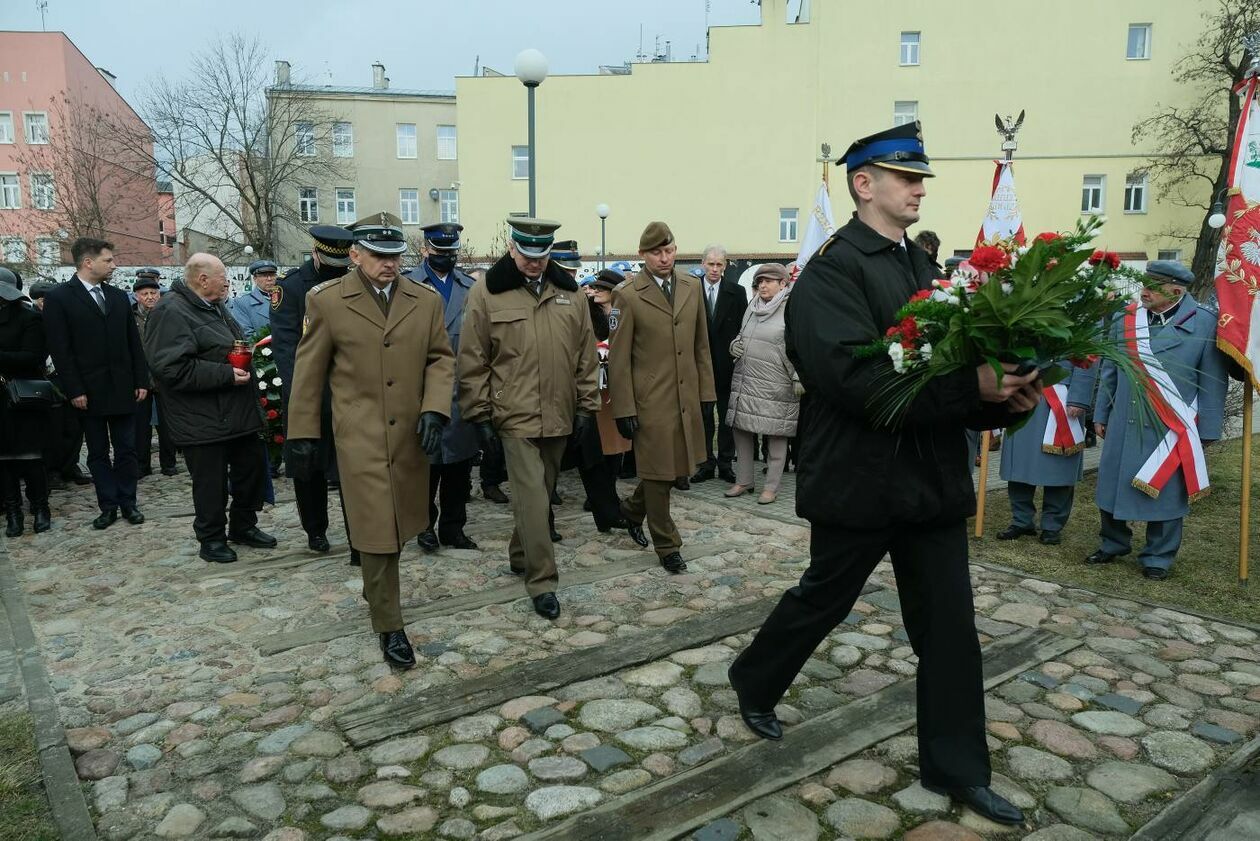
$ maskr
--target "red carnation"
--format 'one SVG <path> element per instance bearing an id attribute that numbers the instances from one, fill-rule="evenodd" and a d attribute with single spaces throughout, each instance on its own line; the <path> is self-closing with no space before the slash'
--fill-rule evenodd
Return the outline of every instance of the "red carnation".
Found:
<path id="1" fill-rule="evenodd" d="M 268 401 L 266 397 L 260 397 L 260 405 L 265 408 L 268 406 Z"/>
<path id="2" fill-rule="evenodd" d="M 901 334 L 903 345 L 910 346 L 906 343 L 911 343 L 921 335 L 919 328 L 916 321 L 913 316 L 907 316 L 902 321 L 897 328 Z"/>
<path id="3" fill-rule="evenodd" d="M 1090 367 L 1099 360 L 1099 355 L 1089 355 L 1083 359 L 1077 358 L 1070 359 L 1072 365 L 1079 368 L 1085 369 Z"/>
<path id="4" fill-rule="evenodd" d="M 1104 259 L 1113 270 L 1118 270 L 1121 264 L 1121 260 L 1118 254 L 1114 252 L 1106 252 L 1104 255 Z"/>
<path id="5" fill-rule="evenodd" d="M 930 290 L 921 290 L 913 295 L 909 300 L 909 303 L 913 303 L 924 300 L 930 297 L 933 292 Z"/>
<path id="6" fill-rule="evenodd" d="M 1061 235 L 1054 232 L 1044 232 L 1037 235 L 1035 239 L 1037 241 L 1051 243 L 1061 239 Z"/>
<path id="7" fill-rule="evenodd" d="M 895 337 L 898 333 L 899 328 L 895 325 L 886 330 L 885 337 L 887 338 L 891 338 Z"/>
<path id="8" fill-rule="evenodd" d="M 279 444 L 283 444 L 285 440 L 284 435 L 278 434 L 273 437 L 274 443 Z"/>
<path id="9" fill-rule="evenodd" d="M 274 420 L 279 417 L 279 412 L 274 409 L 270 409 L 266 412 L 266 416 L 268 420 Z"/>
<path id="10" fill-rule="evenodd" d="M 996 246 L 978 246 L 967 259 L 971 266 L 980 271 L 987 273 L 992 273 L 1007 268 L 1010 264 L 1010 255 L 1003 249 Z"/>

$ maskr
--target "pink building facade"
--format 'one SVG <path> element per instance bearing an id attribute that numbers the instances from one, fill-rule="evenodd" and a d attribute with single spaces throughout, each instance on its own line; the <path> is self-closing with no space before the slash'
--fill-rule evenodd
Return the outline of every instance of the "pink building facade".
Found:
<path id="1" fill-rule="evenodd" d="M 43 274 L 69 261 L 69 244 L 78 235 L 95 235 L 114 242 L 119 265 L 152 265 L 170 261 L 172 249 L 163 247 L 163 206 L 152 170 L 111 144 L 108 133 L 94 130 L 103 114 L 137 131 L 145 124 L 112 85 L 112 76 L 94 66 L 62 32 L 0 32 L 0 262 Z"/>

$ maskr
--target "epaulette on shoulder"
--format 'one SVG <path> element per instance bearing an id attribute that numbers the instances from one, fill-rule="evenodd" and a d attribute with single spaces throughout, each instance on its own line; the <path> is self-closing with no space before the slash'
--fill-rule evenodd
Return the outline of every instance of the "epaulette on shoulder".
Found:
<path id="1" fill-rule="evenodd" d="M 320 283 L 314 286 L 310 291 L 311 294 L 317 294 L 335 285 L 339 285 L 341 278 L 335 278 Z"/>
<path id="2" fill-rule="evenodd" d="M 408 277 L 407 280 L 411 281 L 416 286 L 432 294 L 438 294 L 437 290 L 431 285 L 420 281 L 412 277 Z"/>
<path id="3" fill-rule="evenodd" d="M 617 284 L 614 288 L 614 291 L 620 291 L 624 287 L 626 287 L 631 281 L 630 277 Z"/>
<path id="4" fill-rule="evenodd" d="M 838 235 L 839 231 L 837 231 L 822 244 L 813 256 L 816 257 L 825 254 L 828 249 L 838 241 Z"/>

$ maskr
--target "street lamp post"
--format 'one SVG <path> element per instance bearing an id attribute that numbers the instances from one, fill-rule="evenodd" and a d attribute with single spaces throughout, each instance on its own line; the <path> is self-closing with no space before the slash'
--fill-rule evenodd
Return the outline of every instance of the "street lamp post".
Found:
<path id="1" fill-rule="evenodd" d="M 597 206 L 596 211 L 601 221 L 601 234 L 600 267 L 601 271 L 605 267 L 606 251 L 606 220 L 610 212 L 609 206 L 605 203 L 602 203 Z"/>
<path id="2" fill-rule="evenodd" d="M 548 70 L 547 58 L 539 51 L 531 48 L 518 53 L 515 62 L 515 71 L 517 78 L 527 87 L 528 129 L 528 147 L 529 153 L 528 174 L 529 216 L 536 217 L 536 150 L 535 127 L 535 90 L 546 78 Z"/>

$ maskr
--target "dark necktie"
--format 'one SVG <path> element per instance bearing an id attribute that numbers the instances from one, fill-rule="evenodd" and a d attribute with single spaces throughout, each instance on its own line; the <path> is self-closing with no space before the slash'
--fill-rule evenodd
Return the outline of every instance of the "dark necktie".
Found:
<path id="1" fill-rule="evenodd" d="M 93 287 L 92 292 L 97 305 L 103 313 L 107 313 L 107 309 L 103 293 L 99 286 Z"/>
<path id="2" fill-rule="evenodd" d="M 665 278 L 662 283 L 661 288 L 666 298 L 672 303 L 672 282 L 670 278 Z"/>
<path id="3" fill-rule="evenodd" d="M 387 315 L 389 311 L 390 299 L 386 291 L 382 289 L 383 290 L 378 290 L 378 294 L 383 312 Z"/>
<path id="4" fill-rule="evenodd" d="M 714 319 L 716 306 L 716 296 L 717 284 L 711 284 L 707 290 L 706 301 L 709 321 L 712 323 Z"/>

